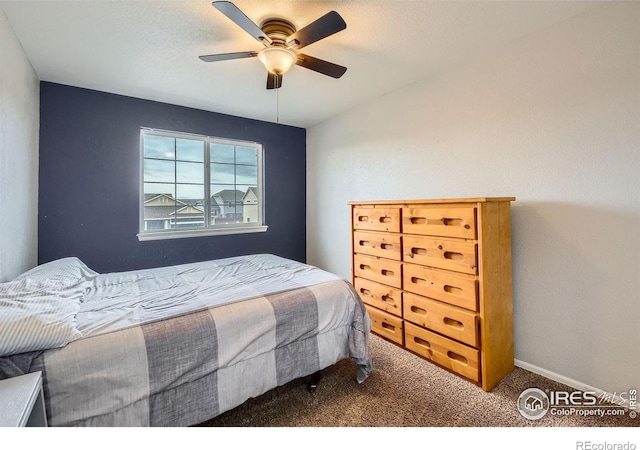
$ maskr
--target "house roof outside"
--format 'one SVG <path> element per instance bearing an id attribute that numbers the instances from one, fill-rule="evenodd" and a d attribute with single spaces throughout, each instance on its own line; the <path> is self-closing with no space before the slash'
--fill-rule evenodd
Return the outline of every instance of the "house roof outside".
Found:
<path id="1" fill-rule="evenodd" d="M 183 206 L 176 211 L 175 206 L 165 206 L 145 207 L 144 214 L 144 220 L 159 220 L 163 219 L 168 220 L 175 216 L 184 217 L 200 217 L 205 213 L 203 208 L 190 205 Z"/>
<path id="2" fill-rule="evenodd" d="M 164 197 L 175 202 L 183 203 L 179 200 L 174 199 L 173 194 L 161 194 L 153 193 L 155 194 L 145 193 L 144 196 L 144 200 L 145 204 L 159 198 Z"/>
<path id="3" fill-rule="evenodd" d="M 181 217 L 185 217 L 192 216 L 196 217 L 201 216 L 204 212 L 203 204 L 203 199 L 176 199 L 170 194 L 144 194 L 144 220 L 154 220 L 169 219 L 177 215 Z M 211 211 L 220 210 L 221 206 L 230 202 L 237 203 L 241 202 L 250 194 L 254 195 L 257 199 L 258 196 L 257 187 L 249 187 L 246 192 L 232 189 L 226 189 L 219 191 L 211 196 Z M 161 204 L 153 205 L 152 202 L 162 197 L 165 197 L 173 201 L 174 205 Z"/>
<path id="4" fill-rule="evenodd" d="M 242 198 L 242 203 L 246 205 L 256 205 L 258 201 L 258 195 L 257 188 L 253 187 L 249 187 L 245 193 Z"/>
<path id="5" fill-rule="evenodd" d="M 257 197 L 258 193 L 256 187 L 250 186 L 245 193 L 239 190 L 227 189 L 222 190 L 212 195 L 212 206 L 218 206 L 218 200 L 214 197 L 219 197 L 223 202 L 236 201 L 244 198 L 247 194 L 251 193 Z M 180 205 L 187 205 L 200 206 L 204 203 L 202 199 L 176 199 L 170 194 L 144 194 L 144 202 L 146 203 L 163 196 L 174 201 Z M 163 207 L 165 206 L 148 205 L 146 206 Z"/>
<path id="6" fill-rule="evenodd" d="M 243 199 L 250 194 L 253 194 L 257 199 L 258 195 L 258 192 L 256 187 L 254 187 L 252 186 L 248 188 L 243 197 Z"/>
<path id="7" fill-rule="evenodd" d="M 171 213 L 172 216 L 176 215 L 182 217 L 202 217 L 204 214 L 204 209 L 196 206 L 189 205 L 179 209 L 173 213 Z"/>
<path id="8" fill-rule="evenodd" d="M 175 206 L 155 206 L 151 207 L 147 206 L 144 209 L 144 220 L 151 220 L 170 219 L 171 215 L 175 214 Z"/>
<path id="9" fill-rule="evenodd" d="M 236 202 L 241 201 L 244 195 L 243 191 L 229 189 L 225 189 L 218 192 L 211 197 L 219 197 L 224 203 L 231 202 Z"/>

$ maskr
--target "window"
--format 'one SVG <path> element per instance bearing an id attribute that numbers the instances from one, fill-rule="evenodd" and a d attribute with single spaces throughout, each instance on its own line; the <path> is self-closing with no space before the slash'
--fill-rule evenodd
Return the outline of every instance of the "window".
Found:
<path id="1" fill-rule="evenodd" d="M 267 231 L 263 222 L 262 145 L 254 142 L 235 141 L 221 138 L 147 129 L 141 129 L 141 191 L 139 240 L 147 240 Z"/>

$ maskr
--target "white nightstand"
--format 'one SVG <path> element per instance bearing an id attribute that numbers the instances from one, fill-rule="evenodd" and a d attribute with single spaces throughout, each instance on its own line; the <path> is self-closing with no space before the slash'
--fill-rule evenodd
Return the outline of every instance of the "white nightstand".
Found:
<path id="1" fill-rule="evenodd" d="M 0 381 L 0 427 L 46 427 L 47 423 L 42 383 L 42 372 L 35 372 Z"/>

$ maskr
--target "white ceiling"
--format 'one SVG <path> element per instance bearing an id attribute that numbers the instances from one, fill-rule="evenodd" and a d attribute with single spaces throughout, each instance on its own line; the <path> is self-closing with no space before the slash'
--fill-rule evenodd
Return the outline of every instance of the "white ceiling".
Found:
<path id="1" fill-rule="evenodd" d="M 266 71 L 257 58 L 207 63 L 200 61 L 198 55 L 259 50 L 262 46 L 205 0 L 160 1 L 156 0 L 128 1 L 81 0 L 69 1 L 22 1 L 0 1 L 2 8 L 40 79 L 65 84 L 240 116 L 304 127 L 309 127 L 343 111 L 430 76 L 450 65 L 505 45 L 513 40 L 602 4 L 594 1 L 400 1 L 378 0 L 343 1 L 234 0 L 235 4 L 257 24 L 270 17 L 284 17 L 300 29 L 331 10 L 339 12 L 348 25 L 345 30 L 304 48 L 304 53 L 348 67 L 346 74 L 337 80 L 295 65 L 284 77 L 283 86 L 278 92 L 265 89 Z"/>

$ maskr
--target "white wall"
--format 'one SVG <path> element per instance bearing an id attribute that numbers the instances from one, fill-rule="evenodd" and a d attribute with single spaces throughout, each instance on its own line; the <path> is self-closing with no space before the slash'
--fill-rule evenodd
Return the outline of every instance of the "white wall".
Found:
<path id="1" fill-rule="evenodd" d="M 307 130 L 308 262 L 350 278 L 350 216 L 347 201 L 360 200 L 498 196 L 516 196 L 512 211 L 515 336 L 515 357 L 522 364 L 581 385 L 618 393 L 640 385 L 640 193 L 640 3 L 630 2 L 603 6 L 533 34 L 486 55 L 481 55 L 431 78 L 385 96 Z"/>
<path id="2" fill-rule="evenodd" d="M 37 264 L 37 221 L 39 122 L 39 80 L 7 20 L 4 12 L 0 9 L 0 282 L 5 282 Z"/>

